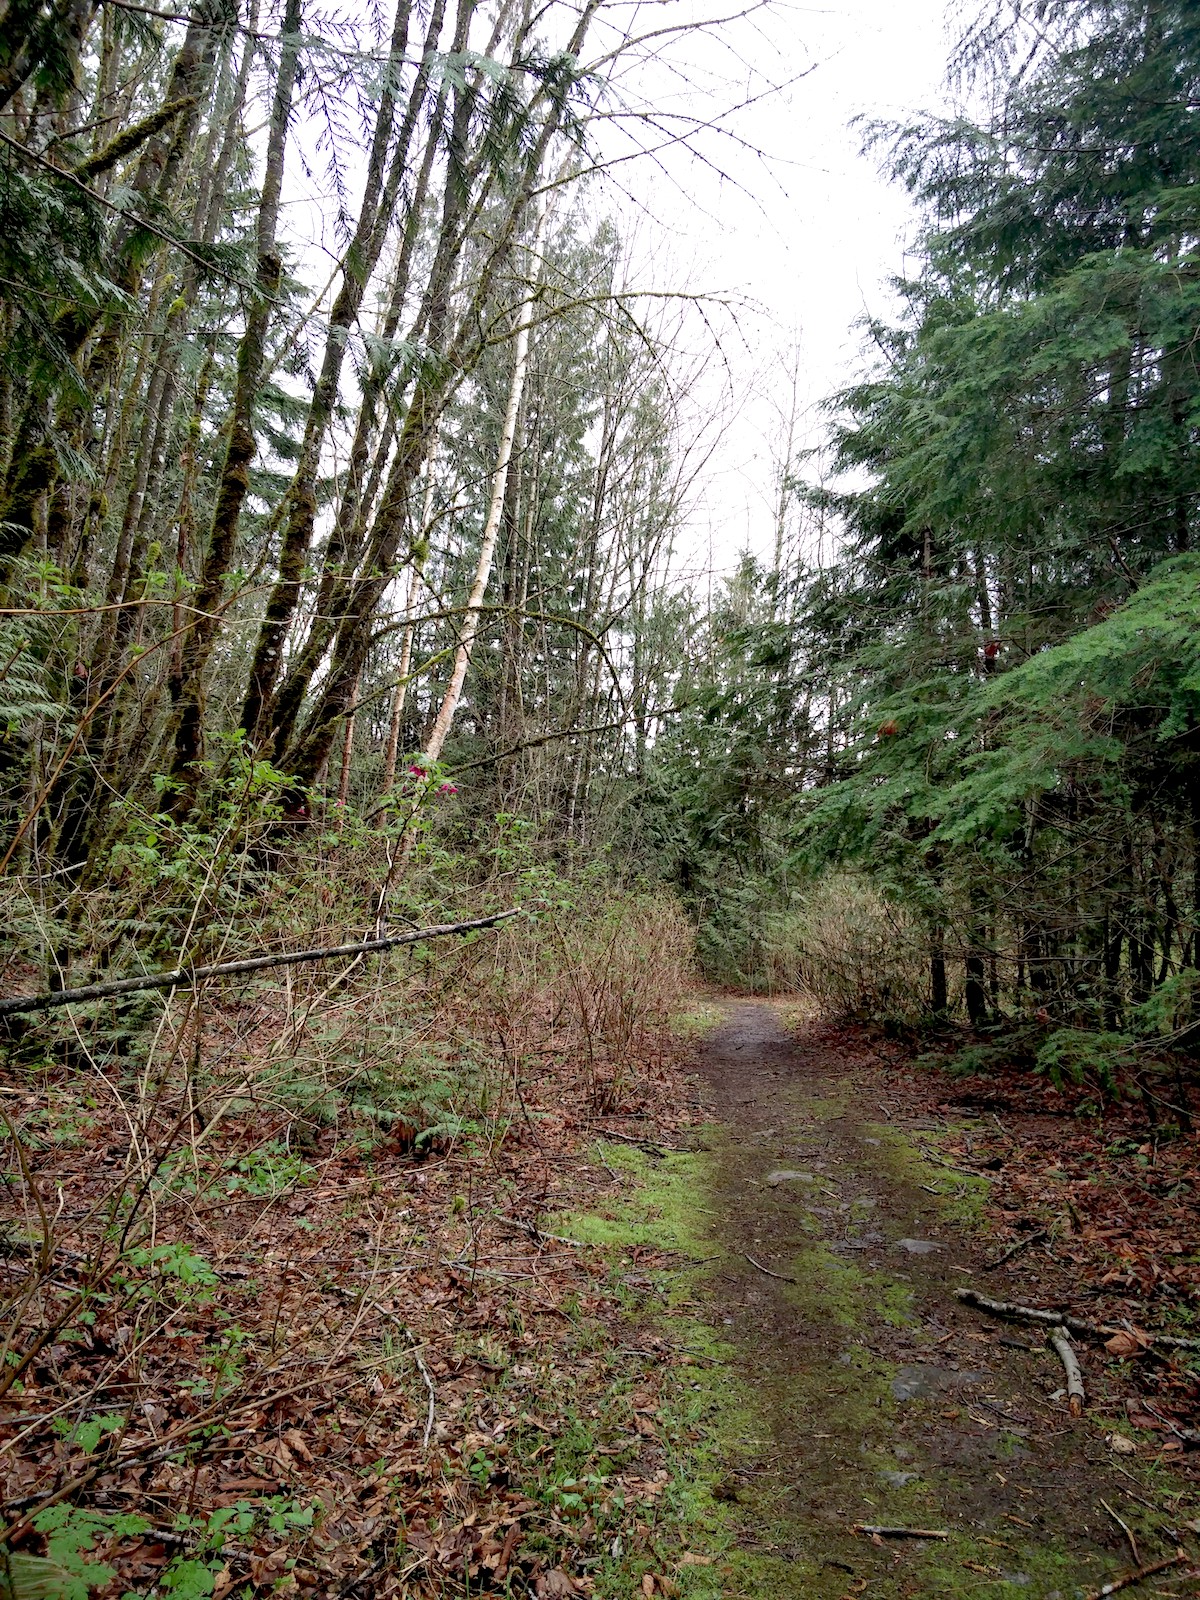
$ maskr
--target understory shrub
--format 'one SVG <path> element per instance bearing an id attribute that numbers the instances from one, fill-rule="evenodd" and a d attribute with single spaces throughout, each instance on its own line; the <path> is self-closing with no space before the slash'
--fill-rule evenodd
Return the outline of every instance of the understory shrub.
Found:
<path id="1" fill-rule="evenodd" d="M 927 1010 L 927 955 L 921 930 L 902 909 L 887 901 L 865 878 L 850 872 L 834 872 L 816 881 L 792 911 L 779 915 L 774 925 L 769 968 L 774 986 L 780 989 L 804 989 L 825 1006 L 842 1015 L 881 1022 L 918 1020 Z"/>

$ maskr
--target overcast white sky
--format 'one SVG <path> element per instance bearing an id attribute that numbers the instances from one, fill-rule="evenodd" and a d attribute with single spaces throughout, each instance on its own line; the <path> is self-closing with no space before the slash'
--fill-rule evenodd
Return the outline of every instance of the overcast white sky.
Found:
<path id="1" fill-rule="evenodd" d="M 746 146 L 765 152 L 761 161 L 743 146 L 704 141 L 703 149 L 729 176 L 678 153 L 661 164 L 633 163 L 621 175 L 631 194 L 619 206 L 630 224 L 644 205 L 656 221 L 637 230 L 656 239 L 645 275 L 659 287 L 692 287 L 727 293 L 742 304 L 734 330 L 725 321 L 719 343 L 734 397 L 733 419 L 709 469 L 686 540 L 696 558 L 711 545 L 716 565 L 727 568 L 747 545 L 767 554 L 773 541 L 771 434 L 789 397 L 789 350 L 799 350 L 799 394 L 810 438 L 815 437 L 817 403 L 861 369 L 862 342 L 853 325 L 867 312 L 886 312 L 891 303 L 886 280 L 900 269 L 914 220 L 905 191 L 882 180 L 872 159 L 860 154 L 861 132 L 850 125 L 856 116 L 889 119 L 944 103 L 943 79 L 950 46 L 946 0 L 833 0 L 824 8 L 781 5 L 766 18 L 724 29 L 722 46 L 696 58 L 692 89 L 680 89 L 679 103 L 693 110 L 737 99 L 736 84 L 756 93 L 765 76 L 780 81 L 812 64 L 803 80 L 741 112 L 729 124 Z"/>

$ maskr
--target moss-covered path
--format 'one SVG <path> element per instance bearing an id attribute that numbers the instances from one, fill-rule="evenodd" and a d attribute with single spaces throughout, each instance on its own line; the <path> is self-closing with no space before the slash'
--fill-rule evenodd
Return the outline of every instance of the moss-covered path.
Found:
<path id="1" fill-rule="evenodd" d="M 707 1400 L 706 1424 L 720 1442 L 708 1516 L 716 1541 L 728 1544 L 709 1576 L 688 1581 L 693 1594 L 807 1597 L 1028 1596 L 1033 1600 L 1077 1600 L 1132 1563 L 1104 1499 L 1143 1536 L 1146 1560 L 1171 1549 L 1144 1510 L 1146 1485 L 1123 1470 L 1094 1420 L 1072 1418 L 1060 1397 L 1061 1371 L 1036 1334 L 984 1323 L 954 1302 L 953 1289 L 976 1279 L 988 1246 L 971 1229 L 985 1180 L 949 1169 L 924 1153 L 938 1126 L 903 1111 L 880 1064 L 816 1025 L 788 1030 L 775 1006 L 739 1003 L 696 1052 L 713 1120 L 694 1201 L 715 1258 L 691 1284 L 688 1309 L 716 1338 L 716 1361 L 693 1389 Z M 947 1539 L 872 1538 L 854 1529 L 863 1523 L 946 1532 Z"/>

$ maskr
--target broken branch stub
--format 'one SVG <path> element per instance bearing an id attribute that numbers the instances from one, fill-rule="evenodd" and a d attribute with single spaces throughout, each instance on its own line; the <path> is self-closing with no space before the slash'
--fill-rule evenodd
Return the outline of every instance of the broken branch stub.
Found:
<path id="1" fill-rule="evenodd" d="M 1049 1335 L 1049 1343 L 1059 1357 L 1065 1372 L 1069 1407 L 1072 1417 L 1082 1416 L 1085 1399 L 1085 1393 L 1080 1365 L 1071 1344 L 1068 1332 L 1061 1328 Z"/>

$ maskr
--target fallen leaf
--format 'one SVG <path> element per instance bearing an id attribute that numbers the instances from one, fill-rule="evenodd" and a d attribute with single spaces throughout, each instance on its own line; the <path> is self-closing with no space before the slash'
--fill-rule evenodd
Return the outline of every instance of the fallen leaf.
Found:
<path id="1" fill-rule="evenodd" d="M 515 1549 L 524 1538 L 524 1532 L 519 1522 L 514 1522 L 509 1528 L 506 1534 L 500 1551 L 499 1558 L 494 1568 L 497 1578 L 503 1579 L 512 1560 Z"/>
<path id="2" fill-rule="evenodd" d="M 710 1566 L 714 1558 L 685 1551 L 679 1559 L 679 1566 Z"/>
<path id="3" fill-rule="evenodd" d="M 289 1428 L 283 1432 L 283 1438 L 296 1458 L 308 1464 L 312 1463 L 314 1458 L 301 1432 L 295 1428 Z"/>
<path id="4" fill-rule="evenodd" d="M 1112 1451 L 1117 1454 L 1128 1455 L 1136 1453 L 1137 1447 L 1135 1442 L 1120 1434 L 1113 1433 L 1106 1436 L 1106 1441 Z"/>
<path id="5" fill-rule="evenodd" d="M 580 1592 L 571 1577 L 560 1569 L 553 1569 L 537 1578 L 535 1591 L 540 1600 L 554 1600 L 554 1597 L 572 1596 Z"/>
<path id="6" fill-rule="evenodd" d="M 253 1557 L 249 1563 L 250 1582 L 257 1587 L 272 1587 L 283 1574 L 286 1568 L 288 1553 L 284 1547 L 272 1552 L 267 1557 Z"/>
<path id="7" fill-rule="evenodd" d="M 1106 1341 L 1105 1348 L 1111 1355 L 1121 1358 L 1126 1358 L 1140 1354 L 1144 1348 L 1142 1344 L 1132 1332 L 1120 1331 Z"/>
<path id="8" fill-rule="evenodd" d="M 655 1579 L 649 1572 L 642 1575 L 640 1587 L 643 1595 L 652 1597 L 655 1592 Z"/>

